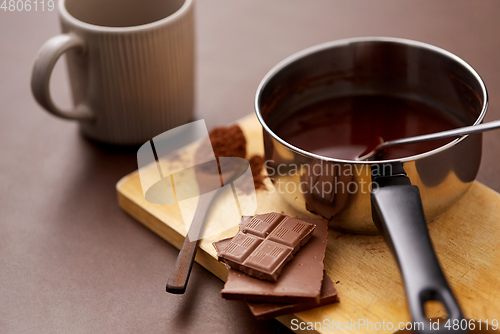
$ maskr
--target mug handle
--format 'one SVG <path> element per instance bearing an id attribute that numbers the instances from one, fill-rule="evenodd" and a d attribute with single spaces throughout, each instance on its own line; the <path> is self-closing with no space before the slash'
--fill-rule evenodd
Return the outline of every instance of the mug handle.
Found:
<path id="1" fill-rule="evenodd" d="M 55 105 L 50 95 L 49 88 L 50 78 L 54 67 L 59 57 L 67 51 L 74 48 L 85 54 L 87 50 L 85 42 L 82 38 L 72 33 L 55 36 L 48 40 L 41 48 L 36 56 L 31 79 L 31 86 L 32 92 L 37 102 L 46 110 L 56 116 L 66 119 L 84 121 L 89 121 L 95 118 L 93 113 L 88 106 L 81 104 L 77 105 L 73 110 L 66 111 L 59 108 Z"/>

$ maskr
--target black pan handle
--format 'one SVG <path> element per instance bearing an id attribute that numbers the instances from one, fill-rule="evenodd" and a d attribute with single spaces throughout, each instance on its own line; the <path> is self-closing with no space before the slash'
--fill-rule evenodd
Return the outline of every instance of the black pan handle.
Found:
<path id="1" fill-rule="evenodd" d="M 423 324 L 419 331 L 414 329 L 414 333 L 465 333 L 465 331 L 453 331 L 451 326 L 449 330 L 443 326 L 446 321 L 440 320 L 441 327 L 438 331 L 430 328 L 429 318 L 425 314 L 424 305 L 427 301 L 434 300 L 441 302 L 446 309 L 451 324 L 458 322 L 462 325 L 463 314 L 446 280 L 434 251 L 428 231 L 418 187 L 412 185 L 407 177 L 403 175 L 387 177 L 392 184 L 374 189 L 371 194 L 373 219 L 397 261 L 404 281 L 409 307 L 413 322 Z M 402 182 L 397 182 L 399 178 Z"/>

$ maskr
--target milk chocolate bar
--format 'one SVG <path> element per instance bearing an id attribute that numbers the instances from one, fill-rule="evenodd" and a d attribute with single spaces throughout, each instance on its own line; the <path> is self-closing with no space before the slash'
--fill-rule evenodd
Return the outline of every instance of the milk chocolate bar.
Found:
<path id="1" fill-rule="evenodd" d="M 253 314 L 258 320 L 262 320 L 277 317 L 282 315 L 304 311 L 326 305 L 335 303 L 339 301 L 338 295 L 333 282 L 328 275 L 324 271 L 320 295 L 320 299 L 319 303 L 311 302 L 292 304 L 261 303 L 246 302 Z"/>
<path id="2" fill-rule="evenodd" d="M 301 220 L 293 218 L 277 213 L 269 213 L 267 214 L 257 215 L 245 221 L 240 228 L 238 233 L 218 254 L 218 260 L 226 263 L 232 268 L 243 272 L 251 276 L 273 282 L 277 281 L 278 277 L 286 263 L 291 260 L 293 256 L 309 239 L 314 229 L 314 225 Z"/>
<path id="3" fill-rule="evenodd" d="M 328 226 L 326 221 L 322 219 L 309 219 L 301 218 L 300 220 L 316 226 L 310 235 L 310 239 L 284 268 L 277 282 L 271 282 L 255 278 L 233 269 L 229 268 L 228 273 L 228 279 L 221 293 L 223 298 L 234 300 L 243 300 L 257 302 L 284 303 L 319 303 L 323 276 L 323 262 L 327 241 Z M 231 242 L 232 238 L 213 243 L 218 253 Z M 248 218 L 241 219 L 246 222 Z"/>

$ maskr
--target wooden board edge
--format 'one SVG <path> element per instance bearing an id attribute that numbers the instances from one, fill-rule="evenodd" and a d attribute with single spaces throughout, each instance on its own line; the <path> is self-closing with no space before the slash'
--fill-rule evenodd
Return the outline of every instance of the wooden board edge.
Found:
<path id="1" fill-rule="evenodd" d="M 500 198 L 500 193 L 499 193 L 488 186 L 480 182 L 480 181 L 475 180 L 472 182 L 476 184 L 495 196 L 499 196 Z"/>
<path id="2" fill-rule="evenodd" d="M 185 237 L 172 228 L 155 217 L 147 213 L 147 211 L 139 206 L 134 204 L 132 200 L 118 190 L 117 193 L 119 207 L 125 212 L 160 237 L 179 250 L 184 242 Z M 196 255 L 195 261 L 220 279 L 225 282 L 227 279 L 227 270 L 224 265 L 216 260 L 202 247 L 200 247 Z"/>

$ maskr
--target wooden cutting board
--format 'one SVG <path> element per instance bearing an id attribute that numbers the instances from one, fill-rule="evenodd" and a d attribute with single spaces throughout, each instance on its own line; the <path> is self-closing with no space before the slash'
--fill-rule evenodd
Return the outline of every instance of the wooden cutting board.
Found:
<path id="1" fill-rule="evenodd" d="M 381 236 L 357 235 L 345 234 L 330 230 L 328 238 L 328 245 L 324 263 L 328 274 L 336 284 L 341 303 L 276 318 L 282 323 L 296 332 L 302 332 L 297 328 L 303 321 L 302 328 L 309 322 L 321 322 L 321 329 L 318 323 L 314 332 L 320 333 L 329 332 L 323 324 L 325 319 L 329 325 L 332 319 L 335 324 L 363 320 L 367 322 L 393 324 L 393 331 L 386 327 L 379 330 L 357 323 L 357 330 L 345 328 L 334 331 L 338 333 L 391 333 L 396 331 L 400 323 L 410 321 L 403 286 L 397 266 Z M 493 318 L 500 321 L 500 194 L 475 181 L 471 188 L 460 202 L 438 219 L 429 224 L 430 234 L 442 267 L 467 318 L 492 322 Z M 180 248 L 183 242 L 186 230 L 178 204 L 166 205 L 150 204 L 144 198 L 137 171 L 122 178 L 117 184 L 118 203 L 125 211 L 175 247 Z M 216 253 L 211 243 L 216 240 L 234 235 L 238 231 L 235 227 L 218 235 L 203 240 L 195 260 L 225 282 L 227 278 L 227 269 L 216 260 Z M 255 116 L 251 114 L 238 122 L 245 134 L 248 142 L 248 155 L 263 154 L 262 130 Z M 257 214 L 275 211 L 294 216 L 300 215 L 280 199 L 280 194 L 257 191 Z M 428 314 L 433 317 L 443 316 L 443 311 L 438 307 L 430 305 Z M 188 148 L 181 154 L 192 155 L 194 148 Z"/>

